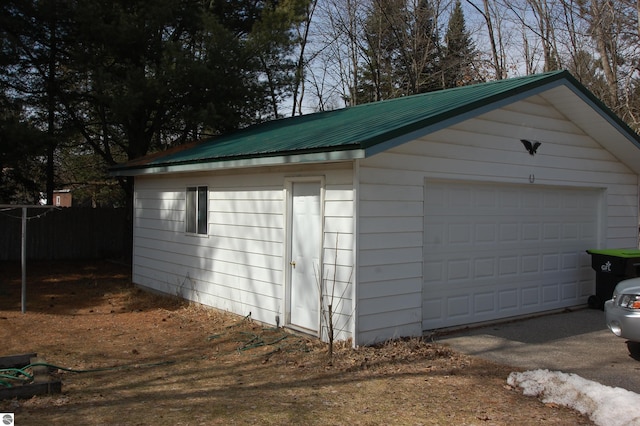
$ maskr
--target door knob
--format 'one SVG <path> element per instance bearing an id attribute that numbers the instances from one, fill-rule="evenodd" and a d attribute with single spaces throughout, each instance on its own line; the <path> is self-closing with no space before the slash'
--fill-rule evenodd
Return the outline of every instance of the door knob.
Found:
<path id="1" fill-rule="evenodd" d="M 294 269 L 296 265 L 296 262 L 295 261 L 291 261 L 290 264 Z"/>

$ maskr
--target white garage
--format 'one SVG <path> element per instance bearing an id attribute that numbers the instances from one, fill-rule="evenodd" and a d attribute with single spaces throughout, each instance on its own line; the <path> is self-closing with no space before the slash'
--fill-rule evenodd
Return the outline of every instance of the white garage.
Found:
<path id="1" fill-rule="evenodd" d="M 326 338 L 331 327 L 339 339 L 351 339 L 355 346 L 403 336 L 418 336 L 435 330 L 588 304 L 586 299 L 595 292 L 595 278 L 586 249 L 638 247 L 638 178 L 640 174 L 640 137 L 568 73 L 561 71 L 475 85 L 268 122 L 225 135 L 144 158 L 113 168 L 114 175 L 135 177 L 133 262 L 134 283 L 262 321 Z"/>
<path id="2" fill-rule="evenodd" d="M 578 305 L 593 292 L 593 275 L 585 248 L 597 247 L 604 191 L 600 190 L 539 186 L 437 181 L 427 181 L 425 185 L 425 214 L 423 316 L 423 329 L 431 329 L 466 324 Z"/>

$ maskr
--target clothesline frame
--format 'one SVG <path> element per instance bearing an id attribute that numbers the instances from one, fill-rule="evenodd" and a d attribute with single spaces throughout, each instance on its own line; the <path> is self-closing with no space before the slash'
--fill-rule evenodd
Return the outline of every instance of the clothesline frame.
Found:
<path id="1" fill-rule="evenodd" d="M 24 205 L 4 204 L 0 204 L 0 211 L 7 211 L 19 209 L 21 210 L 21 312 L 26 314 L 26 296 L 27 292 L 26 273 L 27 268 L 26 267 L 26 256 L 27 250 L 26 243 L 28 212 L 29 209 L 59 209 L 59 206 L 49 205 Z"/>

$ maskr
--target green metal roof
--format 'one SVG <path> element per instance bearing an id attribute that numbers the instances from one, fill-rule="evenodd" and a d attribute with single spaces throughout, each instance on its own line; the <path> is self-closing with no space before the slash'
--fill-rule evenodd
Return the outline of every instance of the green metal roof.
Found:
<path id="1" fill-rule="evenodd" d="M 410 138 L 412 133 L 428 128 L 432 131 L 498 106 L 501 102 L 509 103 L 559 85 L 568 84 L 608 113 L 616 123 L 633 133 L 623 122 L 612 113 L 565 70 L 495 81 L 356 106 L 342 109 L 270 121 L 164 153 L 158 153 L 114 167 L 111 173 L 117 175 L 130 175 L 194 169 L 192 165 L 199 165 L 201 170 L 216 163 L 248 164 L 248 159 L 289 158 L 293 156 L 307 156 L 308 161 L 336 159 L 363 158 Z"/>

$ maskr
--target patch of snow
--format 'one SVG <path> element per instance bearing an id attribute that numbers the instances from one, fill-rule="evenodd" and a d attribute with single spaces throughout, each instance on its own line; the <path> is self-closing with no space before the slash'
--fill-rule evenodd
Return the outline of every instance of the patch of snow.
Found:
<path id="1" fill-rule="evenodd" d="M 540 369 L 529 371 L 511 373 L 506 380 L 510 386 L 522 388 L 524 395 L 538 397 L 545 403 L 554 403 L 572 408 L 589 417 L 595 424 L 605 426 L 623 426 L 640 425 L 640 414 L 637 410 L 640 405 L 640 395 L 622 388 L 606 386 L 596 382 L 585 379 L 575 374 Z"/>

